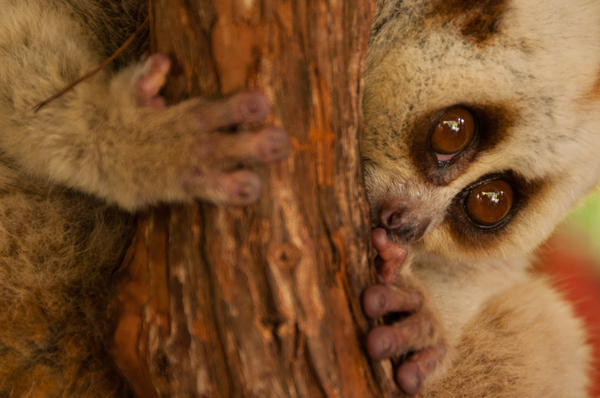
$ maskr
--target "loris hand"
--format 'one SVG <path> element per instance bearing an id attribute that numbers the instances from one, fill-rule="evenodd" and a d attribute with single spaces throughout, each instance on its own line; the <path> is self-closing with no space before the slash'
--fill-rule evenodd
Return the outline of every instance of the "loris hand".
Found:
<path id="1" fill-rule="evenodd" d="M 154 54 L 143 63 L 131 68 L 115 78 L 111 84 L 111 96 L 119 103 L 113 108 L 112 123 L 120 138 L 111 141 L 119 146 L 106 148 L 111 154 L 104 158 L 114 163 L 106 166 L 113 189 L 106 196 L 127 208 L 135 208 L 158 201 L 188 201 L 195 198 L 217 203 L 244 205 L 254 202 L 259 197 L 261 182 L 257 174 L 247 169 L 239 169 L 240 165 L 272 162 L 286 157 L 289 149 L 289 139 L 285 131 L 272 125 L 264 125 L 256 130 L 230 132 L 232 127 L 262 123 L 269 114 L 270 109 L 266 96 L 256 91 L 245 91 L 222 100 L 212 101 L 200 98 L 194 98 L 172 106 L 166 106 L 159 92 L 164 84 L 171 65 L 168 58 L 160 54 Z"/>
<path id="2" fill-rule="evenodd" d="M 376 360 L 392 359 L 397 360 L 396 381 L 402 390 L 409 395 L 416 395 L 427 378 L 445 358 L 446 351 L 438 321 L 428 307 L 424 289 L 418 281 L 409 274 L 400 271 L 406 256 L 406 250 L 401 246 L 390 241 L 384 229 L 377 229 L 372 232 L 373 246 L 377 249 L 378 255 L 375 260 L 380 284 L 368 288 L 364 293 L 363 302 L 364 311 L 369 318 L 388 316 L 393 319 L 387 325 L 374 328 L 369 334 L 367 340 L 367 349 L 370 356 Z"/>

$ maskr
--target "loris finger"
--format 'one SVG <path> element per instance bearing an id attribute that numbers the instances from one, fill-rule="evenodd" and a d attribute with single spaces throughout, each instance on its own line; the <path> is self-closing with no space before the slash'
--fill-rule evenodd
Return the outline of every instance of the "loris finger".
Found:
<path id="1" fill-rule="evenodd" d="M 202 101 L 197 109 L 198 119 L 198 126 L 201 130 L 210 131 L 222 128 L 230 127 L 241 124 L 249 124 L 262 122 L 268 115 L 270 111 L 270 106 L 266 97 L 260 92 L 252 90 L 247 90 L 227 98 L 215 101 Z"/>
<path id="2" fill-rule="evenodd" d="M 396 381 L 400 388 L 406 393 L 412 396 L 416 396 L 421 389 L 426 378 L 443 360 L 447 351 L 443 343 L 439 345 L 425 349 L 416 353 L 411 356 L 400 366 L 396 372 Z"/>
<path id="3" fill-rule="evenodd" d="M 367 337 L 367 351 L 372 358 L 380 360 L 393 358 L 405 354 L 410 351 L 416 351 L 424 349 L 439 341 L 436 329 L 433 325 L 431 319 L 426 313 L 418 312 L 407 317 L 393 326 L 379 326 L 370 331 Z"/>
<path id="4" fill-rule="evenodd" d="M 422 300 L 421 296 L 416 292 L 397 289 L 382 285 L 375 285 L 366 289 L 363 298 L 363 307 L 366 315 L 371 318 L 376 318 L 381 317 L 390 313 L 399 312 L 411 312 L 415 311 L 420 307 Z"/>
<path id="5" fill-rule="evenodd" d="M 246 170 L 241 170 L 229 173 L 209 172 L 203 173 L 197 170 L 186 170 L 182 176 L 182 184 L 186 190 L 192 195 L 200 199 L 204 199 L 213 203 L 223 203 L 241 206 L 248 205 L 255 202 L 258 198 L 260 194 L 262 184 L 260 178 L 253 172 Z"/>
<path id="6" fill-rule="evenodd" d="M 222 167 L 226 165 L 248 161 L 271 162 L 286 158 L 289 151 L 290 143 L 288 135 L 283 129 L 273 126 L 267 126 L 256 132 L 244 132 L 236 134 L 222 133 L 213 133 L 209 139 L 203 141 L 200 145 L 198 152 L 199 159 L 204 166 Z"/>
<path id="7" fill-rule="evenodd" d="M 379 255 L 374 259 L 379 281 L 383 283 L 392 281 L 404 262 L 407 255 L 407 251 L 405 247 L 399 244 L 393 242 L 389 239 L 385 230 L 381 228 L 378 228 L 372 231 L 372 243 Z"/>

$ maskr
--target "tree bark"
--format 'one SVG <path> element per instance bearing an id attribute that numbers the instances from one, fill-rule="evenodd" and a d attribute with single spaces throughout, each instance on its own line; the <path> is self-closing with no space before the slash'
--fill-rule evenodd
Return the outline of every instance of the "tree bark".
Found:
<path id="1" fill-rule="evenodd" d="M 361 311 L 360 296 L 365 286 L 374 281 L 369 262 L 370 225 L 362 181 L 359 134 L 362 124 L 362 75 L 373 0 L 153 0 L 150 5 L 151 49 L 168 54 L 174 63 L 164 96 L 173 103 L 197 94 L 213 98 L 228 95 L 251 86 L 264 90 L 272 105 L 271 123 L 282 125 L 292 136 L 292 150 L 287 161 L 256 169 L 264 181 L 261 202 L 246 209 L 202 204 L 158 209 L 140 218 L 137 233 L 123 263 L 119 292 L 110 311 L 117 324 L 110 351 L 139 397 L 377 397 L 400 396 L 392 381 L 390 366 L 370 362 L 362 349 L 368 325 Z"/>

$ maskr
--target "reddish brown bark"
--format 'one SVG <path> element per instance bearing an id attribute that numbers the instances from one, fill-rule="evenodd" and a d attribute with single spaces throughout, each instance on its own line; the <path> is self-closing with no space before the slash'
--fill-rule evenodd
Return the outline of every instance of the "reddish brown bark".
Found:
<path id="1" fill-rule="evenodd" d="M 361 172 L 358 137 L 361 125 L 361 79 L 373 2 L 368 0 L 156 0 L 151 2 L 152 49 L 168 54 L 174 61 L 173 76 L 169 79 L 166 95 L 173 103 L 194 94 L 217 98 L 253 86 L 265 91 L 273 106 L 270 122 L 284 126 L 292 137 L 292 151 L 287 161 L 257 169 L 264 182 L 261 202 L 248 208 L 217 207 L 204 204 L 157 210 L 142 218 L 123 267 L 122 284 L 114 308 L 119 320 L 111 353 L 140 397 L 378 397 L 397 395 L 389 374 L 391 369 L 369 362 L 362 347 L 368 326 L 360 307 L 360 292 L 373 280 L 368 259 L 370 230 Z"/>

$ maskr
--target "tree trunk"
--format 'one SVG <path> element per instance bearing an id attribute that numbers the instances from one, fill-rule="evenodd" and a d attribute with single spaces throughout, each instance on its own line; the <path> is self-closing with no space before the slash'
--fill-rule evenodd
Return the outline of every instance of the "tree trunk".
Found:
<path id="1" fill-rule="evenodd" d="M 264 90 L 273 107 L 269 122 L 281 125 L 293 136 L 289 160 L 257 170 L 264 181 L 261 202 L 245 208 L 219 207 L 204 204 L 158 209 L 140 218 L 137 233 L 123 263 L 119 293 L 110 311 L 117 324 L 110 352 L 140 397 L 387 397 L 399 395 L 391 380 L 391 367 L 369 362 L 362 347 L 368 326 L 361 309 L 360 296 L 365 286 L 374 280 L 369 262 L 370 225 L 362 181 L 358 134 L 362 125 L 362 74 L 373 0 L 153 0 L 150 5 L 152 50 L 168 54 L 174 63 L 165 94 L 172 103 L 194 95 L 221 97 L 252 86 Z"/>

